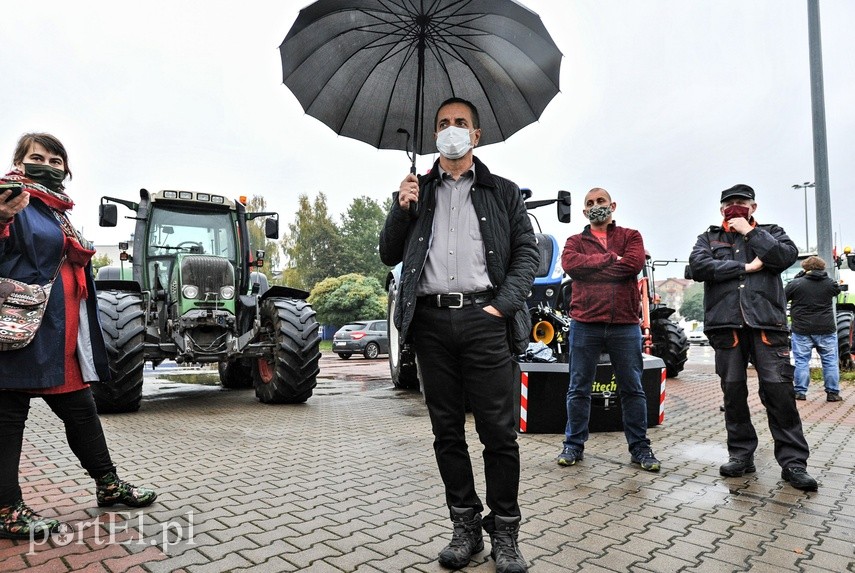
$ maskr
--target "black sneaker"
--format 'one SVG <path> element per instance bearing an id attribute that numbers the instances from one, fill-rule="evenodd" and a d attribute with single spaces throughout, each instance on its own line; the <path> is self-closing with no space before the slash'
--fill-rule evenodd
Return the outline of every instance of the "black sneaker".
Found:
<path id="1" fill-rule="evenodd" d="M 806 395 L 807 394 L 798 392 L 796 393 L 795 394 L 795 400 L 799 400 L 802 401 L 806 400 Z"/>
<path id="2" fill-rule="evenodd" d="M 647 471 L 654 472 L 660 471 L 661 464 L 658 459 L 656 459 L 650 447 L 645 449 L 640 449 L 631 454 L 631 463 L 639 464 L 641 468 Z"/>
<path id="3" fill-rule="evenodd" d="M 570 466 L 574 465 L 579 461 L 583 461 L 583 452 L 570 446 L 564 446 L 563 450 L 556 460 L 559 466 Z"/>
<path id="4" fill-rule="evenodd" d="M 720 475 L 727 477 L 740 477 L 747 473 L 754 473 L 756 470 L 753 459 L 743 459 L 731 457 L 728 462 L 720 466 Z"/>
<path id="5" fill-rule="evenodd" d="M 840 402 L 844 400 L 840 397 L 839 393 L 832 392 L 828 392 L 827 395 L 827 402 Z"/>
<path id="6" fill-rule="evenodd" d="M 795 488 L 805 491 L 817 491 L 818 487 L 817 481 L 808 474 L 805 468 L 792 466 L 784 469 L 783 467 L 781 477 Z"/>

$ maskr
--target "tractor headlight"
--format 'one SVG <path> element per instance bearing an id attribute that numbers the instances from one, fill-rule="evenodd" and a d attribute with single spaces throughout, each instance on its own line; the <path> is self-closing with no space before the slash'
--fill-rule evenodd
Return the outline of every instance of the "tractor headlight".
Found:
<path id="1" fill-rule="evenodd" d="M 185 298 L 192 299 L 196 299 L 199 294 L 199 290 L 197 286 L 193 285 L 184 285 L 182 288 L 182 293 Z"/>
<path id="2" fill-rule="evenodd" d="M 220 288 L 220 297 L 223 299 L 232 299 L 235 294 L 235 288 L 232 286 L 224 286 Z"/>
<path id="3" fill-rule="evenodd" d="M 555 293 L 554 289 L 550 287 L 548 288 L 547 288 L 545 292 L 546 296 L 551 298 Z"/>

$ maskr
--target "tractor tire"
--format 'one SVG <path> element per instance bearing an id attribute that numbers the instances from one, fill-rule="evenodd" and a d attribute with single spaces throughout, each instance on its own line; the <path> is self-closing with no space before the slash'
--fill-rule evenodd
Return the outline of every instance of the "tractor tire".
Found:
<path id="1" fill-rule="evenodd" d="M 342 353 L 338 353 L 339 358 L 343 360 L 346 360 L 352 357 L 352 353 L 348 352 L 344 352 Z"/>
<path id="2" fill-rule="evenodd" d="M 389 360 L 391 380 L 395 388 L 409 390 L 419 390 L 418 368 L 414 362 L 405 364 L 402 360 L 403 342 L 400 338 L 400 333 L 394 323 L 393 319 L 396 305 L 397 291 L 396 283 L 392 281 L 389 286 L 388 295 L 387 316 L 389 340 Z"/>
<path id="3" fill-rule="evenodd" d="M 143 385 L 143 372 L 145 360 L 144 344 L 145 330 L 145 313 L 142 299 L 140 294 L 122 291 L 106 290 L 97 293 L 100 317 L 112 380 L 90 385 L 99 414 L 134 412 L 138 410 L 141 402 Z"/>
<path id="4" fill-rule="evenodd" d="M 219 362 L 218 367 L 220 381 L 223 388 L 232 389 L 245 389 L 253 387 L 252 367 L 243 360 L 237 359 L 230 362 Z"/>
<path id="5" fill-rule="evenodd" d="M 836 314 L 839 361 L 839 366 L 841 370 L 852 370 L 855 366 L 852 356 L 853 346 L 853 326 L 855 326 L 855 313 L 848 311 L 842 311 Z"/>
<path id="6" fill-rule="evenodd" d="M 303 300 L 287 298 L 270 298 L 262 301 L 260 310 L 262 326 L 275 346 L 272 354 L 254 360 L 253 375 L 256 396 L 262 403 L 303 403 L 311 396 L 317 384 L 317 375 L 319 371 L 320 346 L 319 326 L 312 306 Z"/>
<path id="7" fill-rule="evenodd" d="M 674 378 L 683 370 L 688 356 L 689 345 L 684 331 L 680 326 L 668 319 L 660 319 L 653 320 L 651 327 L 653 339 L 653 346 L 652 353 L 663 360 L 665 364 L 667 377 Z"/>
<path id="8" fill-rule="evenodd" d="M 379 355 L 380 351 L 379 347 L 377 343 L 372 342 L 365 346 L 363 353 L 364 358 L 371 360 L 376 359 Z"/>

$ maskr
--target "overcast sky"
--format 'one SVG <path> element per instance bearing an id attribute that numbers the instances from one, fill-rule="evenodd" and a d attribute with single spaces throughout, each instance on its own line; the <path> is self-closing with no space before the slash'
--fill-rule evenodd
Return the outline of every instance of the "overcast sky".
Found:
<path id="1" fill-rule="evenodd" d="M 113 230 L 97 228 L 97 205 L 102 194 L 135 199 L 140 187 L 203 190 L 231 196 L 261 194 L 286 224 L 293 220 L 298 194 L 326 193 L 332 212 L 339 216 L 355 196 L 365 195 L 383 202 L 409 171 L 405 152 L 382 150 L 339 136 L 303 111 L 292 93 L 282 83 L 278 48 L 306 0 L 231 0 L 126 2 L 47 0 L 36 4 L 4 2 L 0 28 L 1 95 L 0 158 L 8 168 L 15 143 L 22 133 L 39 129 L 56 134 L 66 145 L 74 178 L 67 189 L 77 203 L 72 218 L 96 244 L 116 243 L 132 231 L 130 220 Z M 544 22 L 562 53 L 561 90 L 538 121 L 501 143 L 477 149 L 476 154 L 494 171 L 534 190 L 535 198 L 553 198 L 560 188 L 573 192 L 574 221 L 568 225 L 557 224 L 553 207 L 535 211 L 544 230 L 563 240 L 582 229 L 581 199 L 594 185 L 608 189 L 618 204 L 617 223 L 640 230 L 654 259 L 686 259 L 698 233 L 719 220 L 718 193 L 736 183 L 747 183 L 758 191 L 757 220 L 781 224 L 801 248 L 805 242 L 804 192 L 791 185 L 814 180 L 806 0 L 523 0 Z M 855 244 L 855 231 L 848 214 L 855 213 L 855 130 L 854 1 L 820 0 L 831 199 L 836 245 Z M 816 244 L 813 190 L 808 190 L 810 242 Z M 682 276 L 682 265 L 670 266 L 656 277 Z M 417 163 L 422 173 L 436 157 L 423 155 Z"/>

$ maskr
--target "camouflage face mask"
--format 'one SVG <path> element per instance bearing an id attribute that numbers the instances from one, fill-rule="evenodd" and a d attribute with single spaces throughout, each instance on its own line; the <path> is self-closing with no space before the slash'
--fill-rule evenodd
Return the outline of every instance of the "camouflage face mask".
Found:
<path id="1" fill-rule="evenodd" d="M 589 220 L 593 223 L 602 223 L 606 221 L 612 214 L 612 210 L 610 206 L 596 206 L 590 208 L 587 215 Z"/>

